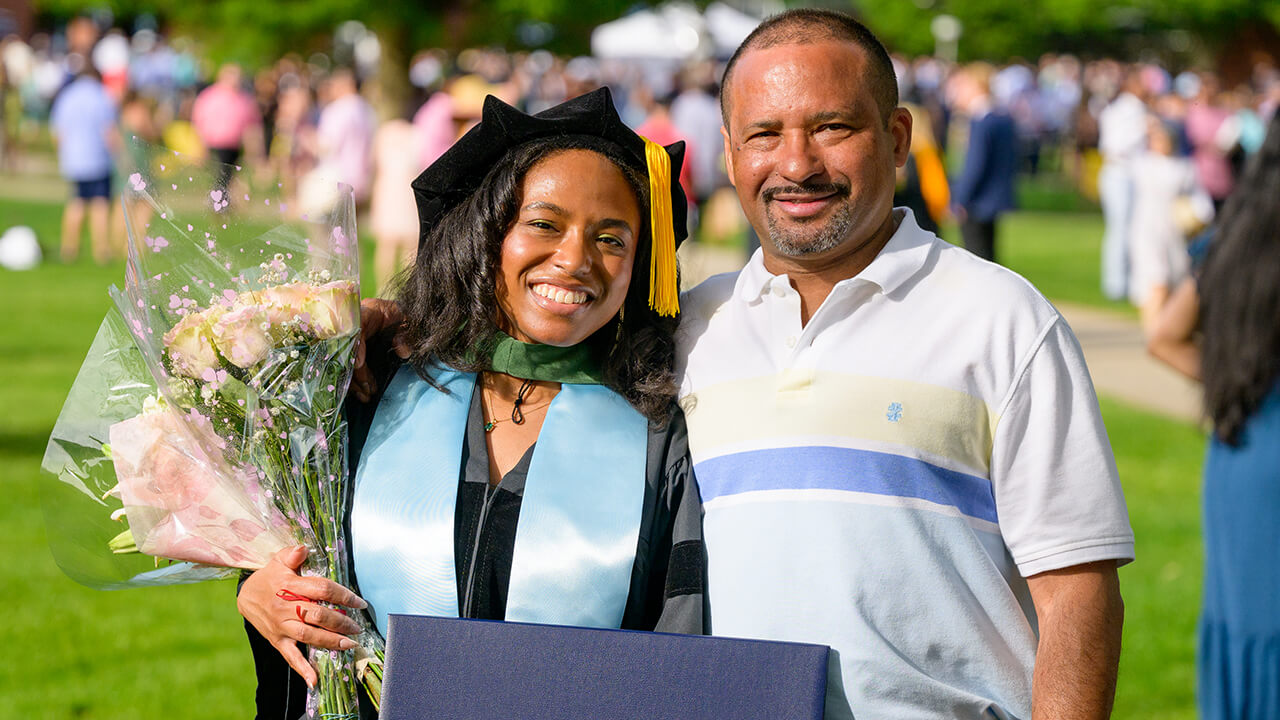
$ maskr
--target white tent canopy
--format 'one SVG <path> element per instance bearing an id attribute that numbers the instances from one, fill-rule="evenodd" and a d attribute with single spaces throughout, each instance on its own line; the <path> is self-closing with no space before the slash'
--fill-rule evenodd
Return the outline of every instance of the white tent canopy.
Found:
<path id="1" fill-rule="evenodd" d="M 720 2 L 713 2 L 707 8 L 704 14 L 705 23 L 718 57 L 729 57 L 748 35 L 758 26 L 761 20 Z"/>
<path id="2" fill-rule="evenodd" d="M 639 11 L 599 26 L 592 33 L 591 43 L 593 56 L 603 59 L 662 60 L 682 62 L 706 58 L 715 55 L 723 57 L 731 53 L 760 21 L 718 1 L 708 7 L 705 14 L 699 13 L 694 6 L 682 3 L 668 3 L 656 9 Z"/>

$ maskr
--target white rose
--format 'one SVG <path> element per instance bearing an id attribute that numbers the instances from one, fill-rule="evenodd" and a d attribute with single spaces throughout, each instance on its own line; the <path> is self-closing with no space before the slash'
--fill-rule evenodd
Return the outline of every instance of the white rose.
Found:
<path id="1" fill-rule="evenodd" d="M 176 373 L 197 379 L 208 369 L 219 367 L 219 362 L 209 331 L 209 324 L 223 313 L 220 309 L 212 308 L 202 312 L 191 313 L 185 316 L 163 336 L 163 340 L 171 359 Z"/>

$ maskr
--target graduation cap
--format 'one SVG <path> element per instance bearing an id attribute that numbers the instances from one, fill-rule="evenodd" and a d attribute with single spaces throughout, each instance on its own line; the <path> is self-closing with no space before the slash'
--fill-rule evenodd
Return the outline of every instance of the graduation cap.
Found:
<path id="1" fill-rule="evenodd" d="M 476 190 L 497 162 L 511 149 L 533 140 L 550 137 L 589 136 L 611 142 L 621 150 L 620 155 L 649 179 L 652 247 L 650 266 L 649 306 L 661 315 L 674 316 L 679 310 L 675 249 L 687 236 L 687 201 L 678 180 L 685 149 L 683 141 L 665 147 L 642 137 L 626 126 L 618 115 L 608 88 L 602 88 L 530 116 L 490 95 L 485 99 L 481 120 L 412 183 L 420 220 L 420 245 L 438 221 Z"/>

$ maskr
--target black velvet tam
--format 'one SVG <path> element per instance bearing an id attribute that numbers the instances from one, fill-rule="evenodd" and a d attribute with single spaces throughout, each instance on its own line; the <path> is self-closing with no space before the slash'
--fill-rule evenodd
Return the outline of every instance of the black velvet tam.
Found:
<path id="1" fill-rule="evenodd" d="M 545 137 L 566 136 L 592 136 L 611 141 L 623 150 L 623 154 L 647 177 L 646 147 L 643 138 L 623 123 L 616 110 L 609 89 L 603 87 L 537 114 L 528 115 L 492 96 L 486 97 L 481 120 L 412 183 L 420 220 L 420 244 L 439 220 L 477 189 L 487 175 L 506 152 L 524 143 Z M 687 237 L 687 200 L 678 180 L 685 150 L 683 141 L 665 147 L 671 159 L 670 186 L 674 231 L 677 245 Z"/>

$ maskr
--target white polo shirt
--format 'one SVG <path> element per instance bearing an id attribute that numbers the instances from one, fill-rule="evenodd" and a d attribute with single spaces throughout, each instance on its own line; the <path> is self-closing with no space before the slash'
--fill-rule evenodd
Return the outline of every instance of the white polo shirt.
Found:
<path id="1" fill-rule="evenodd" d="M 759 250 L 740 273 L 712 277 L 682 298 L 678 369 L 695 473 L 704 503 L 711 630 L 718 635 L 821 643 L 834 647 L 827 700 L 827 718 L 1029 718 L 1037 632 L 1025 576 L 1103 559 L 1132 560 L 1133 536 L 1096 396 L 1077 341 L 1059 313 L 1025 279 L 920 230 L 909 211 L 898 209 L 902 222 L 890 241 L 863 273 L 839 283 L 803 327 L 799 296 L 786 277 L 768 273 Z"/>

